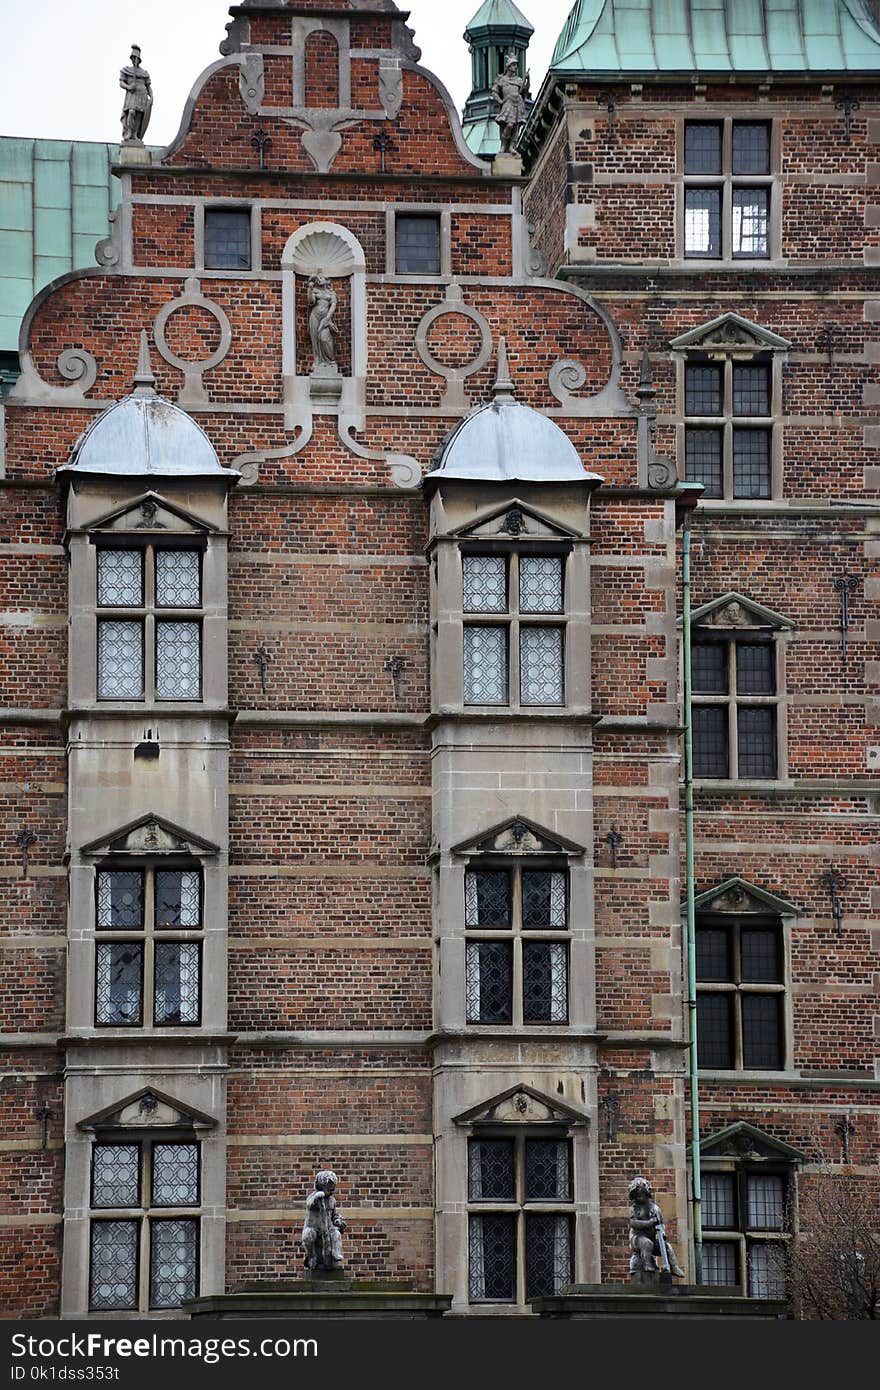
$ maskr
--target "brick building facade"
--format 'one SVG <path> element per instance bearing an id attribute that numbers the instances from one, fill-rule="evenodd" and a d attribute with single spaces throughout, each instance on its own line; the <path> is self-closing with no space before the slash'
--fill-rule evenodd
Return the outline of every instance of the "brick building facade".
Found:
<path id="1" fill-rule="evenodd" d="M 626 1277 L 626 1178 L 641 1169 L 653 1180 L 681 1258 L 691 1260 L 682 790 L 680 531 L 692 533 L 696 890 L 706 1278 L 773 1293 L 800 1194 L 828 1160 L 869 1184 L 877 1170 L 878 661 L 877 213 L 880 37 L 862 0 L 816 2 L 838 24 L 839 54 L 827 67 L 689 61 L 597 56 L 616 8 L 575 5 L 521 142 L 528 175 L 501 177 L 468 150 L 447 94 L 420 62 L 403 14 L 384 0 L 300 0 L 235 7 L 219 59 L 196 83 L 175 142 L 150 161 L 121 164 L 122 204 L 93 269 L 64 275 L 37 296 L 22 326 L 22 374 L 7 405 L 2 553 L 2 729 L 7 832 L 2 850 L 2 1298 L 13 1317 L 174 1311 L 185 1297 L 288 1276 L 299 1268 L 303 1198 L 319 1166 L 339 1172 L 349 1270 L 450 1293 L 460 1314 L 524 1313 L 533 1294 Z"/>

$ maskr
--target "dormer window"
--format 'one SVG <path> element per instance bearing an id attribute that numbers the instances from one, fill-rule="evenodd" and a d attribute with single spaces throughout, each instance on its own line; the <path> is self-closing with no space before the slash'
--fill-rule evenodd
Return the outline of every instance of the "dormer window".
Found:
<path id="1" fill-rule="evenodd" d="M 188 545 L 147 544 L 126 546 L 102 545 L 97 552 L 97 695 L 100 700 L 200 700 L 202 693 L 202 612 L 201 551 Z"/>
<path id="2" fill-rule="evenodd" d="M 462 554 L 463 662 L 464 704 L 540 706 L 565 704 L 564 555 L 510 550 L 498 552 L 475 551 Z M 559 614 L 555 623 L 546 619 Z"/>

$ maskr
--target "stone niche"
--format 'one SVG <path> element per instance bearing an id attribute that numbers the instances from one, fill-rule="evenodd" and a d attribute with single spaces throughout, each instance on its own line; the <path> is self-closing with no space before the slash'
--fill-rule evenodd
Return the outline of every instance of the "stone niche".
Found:
<path id="1" fill-rule="evenodd" d="M 344 227 L 328 222 L 314 222 L 298 229 L 287 241 L 282 257 L 283 373 L 286 429 L 307 428 L 313 413 L 335 414 L 359 422 L 355 428 L 363 428 L 367 363 L 366 269 L 364 250 L 355 236 Z M 326 302 L 334 304 L 333 363 L 321 360 L 311 336 L 309 290 L 321 277 L 326 284 Z"/>

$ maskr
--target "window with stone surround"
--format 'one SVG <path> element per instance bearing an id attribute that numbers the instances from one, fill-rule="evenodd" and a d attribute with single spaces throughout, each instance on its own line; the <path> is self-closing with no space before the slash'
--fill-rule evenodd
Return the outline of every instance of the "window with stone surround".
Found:
<path id="1" fill-rule="evenodd" d="M 204 265 L 206 269 L 250 270 L 252 265 L 252 234 L 250 209 L 244 208 L 229 209 L 207 208 L 204 214 Z"/>
<path id="2" fill-rule="evenodd" d="M 500 861 L 465 870 L 466 994 L 466 1019 L 469 1024 L 564 1024 L 568 1018 L 569 906 L 567 869 L 551 862 L 525 865 Z"/>
<path id="3" fill-rule="evenodd" d="M 696 923 L 697 1026 L 698 1065 L 702 1070 L 717 1071 L 745 1070 L 776 1071 L 785 1069 L 785 1008 L 786 996 L 785 939 L 781 921 L 773 916 L 762 917 L 750 912 L 746 915 L 728 914 L 699 914 Z"/>
<path id="4" fill-rule="evenodd" d="M 92 1148 L 89 1257 L 89 1308 L 93 1311 L 147 1311 L 178 1308 L 182 1302 L 198 1295 L 201 1185 L 199 1142 L 164 1134 L 161 1139 L 125 1137 L 124 1142 L 97 1141 Z"/>
<path id="5" fill-rule="evenodd" d="M 525 1126 L 512 1135 L 488 1132 L 468 1141 L 468 1290 L 471 1303 L 526 1303 L 532 1298 L 560 1293 L 574 1278 L 574 1228 L 572 1140 L 552 1132 L 533 1137 Z"/>
<path id="6" fill-rule="evenodd" d="M 746 362 L 693 357 L 684 366 L 685 472 L 686 481 L 703 483 L 705 498 L 761 499 L 772 496 L 773 391 L 773 362 L 756 356 Z"/>
<path id="7" fill-rule="evenodd" d="M 394 272 L 400 275 L 439 275 L 441 271 L 441 220 L 439 214 L 418 214 L 397 212 L 394 218 Z"/>
<path id="8" fill-rule="evenodd" d="M 564 603 L 565 556 L 557 553 L 524 553 L 511 548 L 504 550 L 464 552 L 462 558 L 463 658 L 463 697 L 465 705 L 526 706 L 562 706 L 565 702 L 565 626 Z"/>
<path id="9" fill-rule="evenodd" d="M 774 194 L 772 173 L 771 122 L 729 119 L 685 121 L 683 135 L 683 225 L 682 246 L 684 258 L 729 261 L 767 259 L 772 255 L 772 201 Z"/>
<path id="10" fill-rule="evenodd" d="M 197 1027 L 201 1017 L 203 929 L 203 886 L 201 869 L 190 865 L 170 867 L 163 863 L 162 867 L 99 868 L 96 873 L 95 922 L 96 927 L 95 1022 L 100 1027 L 140 1028 Z"/>
<path id="11" fill-rule="evenodd" d="M 734 1164 L 725 1171 L 705 1171 L 702 1177 L 703 1283 L 709 1285 L 738 1286 L 742 1294 L 757 1298 L 783 1298 L 785 1293 L 786 1236 L 789 1172 L 782 1168 L 753 1167 L 746 1164 Z"/>
<path id="12" fill-rule="evenodd" d="M 130 544 L 123 546 L 102 545 L 97 552 L 97 696 L 103 701 L 196 701 L 202 699 L 202 551 L 189 545 Z"/>

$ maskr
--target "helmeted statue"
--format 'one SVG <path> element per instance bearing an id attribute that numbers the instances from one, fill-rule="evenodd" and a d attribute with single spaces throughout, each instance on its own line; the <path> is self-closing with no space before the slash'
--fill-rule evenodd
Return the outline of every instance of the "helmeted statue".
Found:
<path id="1" fill-rule="evenodd" d="M 629 1209 L 630 1247 L 632 1254 L 630 1260 L 630 1272 L 633 1276 L 658 1274 L 656 1257 L 660 1258 L 662 1271 L 678 1277 L 684 1277 L 684 1271 L 679 1267 L 673 1247 L 667 1239 L 661 1211 L 653 1199 L 653 1191 L 649 1179 L 640 1174 L 630 1182 L 628 1190 Z"/>
<path id="2" fill-rule="evenodd" d="M 340 1215 L 334 1194 L 338 1183 L 337 1175 L 328 1169 L 317 1172 L 315 1180 L 315 1190 L 308 1196 L 306 1204 L 306 1215 L 301 1237 L 301 1243 L 305 1250 L 305 1263 L 308 1270 L 342 1270 L 343 1262 L 341 1234 L 347 1224 Z"/>
<path id="3" fill-rule="evenodd" d="M 324 275 L 319 274 L 310 278 L 308 285 L 309 327 L 313 356 L 313 370 L 317 372 L 337 371 L 336 342 L 338 331 L 335 316 L 338 302 L 338 298 L 329 281 Z"/>
<path id="4" fill-rule="evenodd" d="M 519 62 L 515 53 L 508 53 L 504 70 L 496 79 L 491 90 L 498 107 L 494 118 L 500 129 L 502 153 L 511 153 L 519 131 L 527 120 L 527 104 L 530 94 L 528 72 L 522 79 L 519 75 Z"/>
<path id="5" fill-rule="evenodd" d="M 141 142 L 148 126 L 153 104 L 153 98 L 149 74 L 141 65 L 141 49 L 136 45 L 132 45 L 130 65 L 122 69 L 120 75 L 120 85 L 126 92 L 121 119 L 122 123 L 122 138 L 124 143 Z"/>

